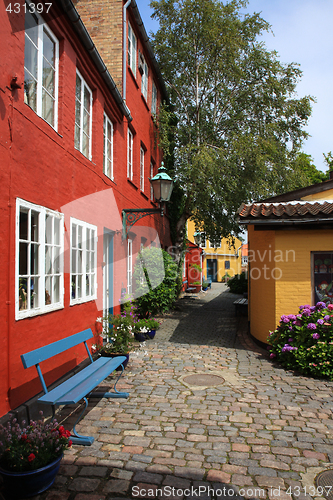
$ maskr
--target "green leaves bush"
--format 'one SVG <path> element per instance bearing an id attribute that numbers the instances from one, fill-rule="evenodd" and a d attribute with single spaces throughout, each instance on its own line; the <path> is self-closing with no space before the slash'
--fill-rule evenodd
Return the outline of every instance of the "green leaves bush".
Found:
<path id="1" fill-rule="evenodd" d="M 136 262 L 133 276 L 135 283 L 135 292 L 137 311 L 141 318 L 145 318 L 155 314 L 168 311 L 173 305 L 177 297 L 177 291 L 178 287 L 177 278 L 177 265 L 170 255 L 165 251 L 155 247 L 151 248 L 146 248 L 141 251 Z"/>
<path id="2" fill-rule="evenodd" d="M 327 378 L 333 381 L 333 304 L 326 304 L 323 302 L 319 302 L 314 306 L 304 305 L 300 306 L 300 313 L 296 315 L 282 315 L 279 325 L 275 331 L 270 333 L 268 339 L 270 346 L 270 358 L 288 369 L 293 369 L 305 375 L 310 375 L 316 377 Z"/>
<path id="3" fill-rule="evenodd" d="M 246 273 L 242 272 L 244 273 L 238 274 L 237 274 L 232 278 L 231 278 L 227 281 L 227 285 L 229 288 L 231 293 L 240 294 L 244 293 L 248 291 L 248 279 Z"/>

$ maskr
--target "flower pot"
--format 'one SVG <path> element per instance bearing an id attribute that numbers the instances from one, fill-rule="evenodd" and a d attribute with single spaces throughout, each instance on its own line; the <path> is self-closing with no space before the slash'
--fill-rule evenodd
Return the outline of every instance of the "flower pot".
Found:
<path id="1" fill-rule="evenodd" d="M 156 331 L 157 330 L 152 330 L 148 332 L 147 333 L 148 337 L 151 339 L 153 339 L 155 337 Z"/>
<path id="2" fill-rule="evenodd" d="M 61 460 L 63 456 L 63 454 L 51 463 L 41 468 L 30 471 L 14 472 L 5 470 L 0 467 L 0 475 L 2 476 L 4 497 L 10 499 L 18 499 L 30 497 L 37 495 L 45 491 L 51 487 L 59 470 Z"/>
<path id="3" fill-rule="evenodd" d="M 134 335 L 135 339 L 139 341 L 139 342 L 143 342 L 143 341 L 147 340 L 147 337 L 145 333 L 135 333 Z"/>
<path id="4" fill-rule="evenodd" d="M 126 359 L 123 363 L 124 370 L 127 365 L 129 360 L 129 353 L 125 354 L 119 353 L 109 353 L 102 350 L 100 354 L 104 357 L 110 357 L 112 358 L 121 356 L 125 356 L 126 358 Z M 120 371 L 122 370 L 121 366 L 120 366 L 116 368 L 116 371 Z"/>

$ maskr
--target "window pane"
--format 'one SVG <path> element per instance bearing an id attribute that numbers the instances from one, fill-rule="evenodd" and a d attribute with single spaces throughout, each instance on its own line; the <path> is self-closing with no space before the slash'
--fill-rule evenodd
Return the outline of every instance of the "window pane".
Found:
<path id="1" fill-rule="evenodd" d="M 55 83 L 55 72 L 53 67 L 44 59 L 43 60 L 43 86 L 48 92 L 50 94 L 54 97 Z"/>
<path id="2" fill-rule="evenodd" d="M 52 272 L 52 247 L 47 246 L 46 248 L 45 255 L 45 273 L 47 274 L 51 274 Z"/>
<path id="3" fill-rule="evenodd" d="M 30 302 L 32 310 L 33 309 L 37 307 L 38 307 L 38 303 L 39 283 L 39 278 L 37 277 L 33 277 L 35 278 L 31 278 L 30 283 L 31 281 L 31 302 Z"/>
<path id="4" fill-rule="evenodd" d="M 78 248 L 82 248 L 82 226 L 78 226 L 77 229 L 78 227 L 78 241 L 77 246 Z"/>
<path id="5" fill-rule="evenodd" d="M 82 273 L 82 250 L 78 251 L 78 263 L 77 261 L 78 265 L 78 273 Z"/>
<path id="6" fill-rule="evenodd" d="M 60 273 L 60 247 L 54 247 L 54 268 L 53 272 L 56 273 Z"/>
<path id="7" fill-rule="evenodd" d="M 55 44 L 53 40 L 50 37 L 47 31 L 44 26 L 43 50 L 43 54 L 44 56 L 50 64 L 54 67 L 55 63 Z"/>
<path id="8" fill-rule="evenodd" d="M 45 305 L 47 305 L 51 304 L 52 288 L 52 278 L 50 277 L 46 277 L 45 282 Z"/>
<path id="9" fill-rule="evenodd" d="M 31 250 L 30 248 L 31 254 L 31 263 L 30 274 L 33 275 L 38 275 L 38 255 L 39 245 L 35 244 L 31 244 Z"/>
<path id="10" fill-rule="evenodd" d="M 72 249 L 72 272 L 74 275 L 77 271 L 77 265 L 76 267 L 77 261 L 77 251 L 74 249 Z"/>
<path id="11" fill-rule="evenodd" d="M 112 126 L 109 122 L 108 124 L 108 140 L 111 141 L 112 133 Z"/>
<path id="12" fill-rule="evenodd" d="M 22 275 L 27 275 L 28 273 L 28 243 L 24 243 L 20 242 L 19 247 L 19 274 Z"/>
<path id="13" fill-rule="evenodd" d="M 25 70 L 24 91 L 24 102 L 27 104 L 36 112 L 37 108 L 37 83 L 31 75 Z"/>
<path id="14" fill-rule="evenodd" d="M 53 279 L 53 293 L 52 300 L 53 298 L 53 303 L 57 303 L 60 302 L 60 278 L 59 276 L 55 276 Z"/>
<path id="15" fill-rule="evenodd" d="M 50 244 L 52 244 L 52 221 L 53 217 L 49 215 L 46 215 L 45 224 L 45 243 Z"/>
<path id="16" fill-rule="evenodd" d="M 34 78 L 37 79 L 37 48 L 31 41 L 28 37 L 25 37 L 25 54 L 24 65 L 25 67 Z"/>
<path id="17" fill-rule="evenodd" d="M 39 215 L 38 212 L 32 211 L 31 212 L 31 241 L 35 241 L 35 242 L 39 241 L 38 230 L 38 219 Z"/>
<path id="18" fill-rule="evenodd" d="M 54 218 L 54 244 L 59 245 L 60 243 L 60 219 L 56 218 Z"/>
<path id="19" fill-rule="evenodd" d="M 85 88 L 84 86 L 84 107 L 87 112 L 90 113 L 90 93 L 86 86 Z"/>
<path id="20" fill-rule="evenodd" d="M 77 298 L 81 298 L 82 296 L 82 275 L 79 275 L 77 278 Z"/>
<path id="21" fill-rule="evenodd" d="M 90 280 L 89 275 L 86 275 L 86 296 L 92 295 L 90 293 Z"/>
<path id="22" fill-rule="evenodd" d="M 27 278 L 20 278 L 19 281 L 19 310 L 23 310 L 27 309 L 27 294 L 28 282 Z"/>
<path id="23" fill-rule="evenodd" d="M 90 136 L 90 116 L 84 109 L 83 114 L 83 131 L 88 135 L 86 136 Z"/>
<path id="24" fill-rule="evenodd" d="M 76 276 L 72 276 L 72 284 L 71 282 L 72 290 L 72 299 L 75 299 L 76 297 L 76 278 L 77 278 Z"/>
<path id="25" fill-rule="evenodd" d="M 81 80 L 78 74 L 76 76 L 76 98 L 80 103 L 81 101 Z"/>
<path id="26" fill-rule="evenodd" d="M 26 210 L 21 208 L 20 210 L 19 229 L 19 238 L 25 240 L 29 239 L 28 238 L 28 214 Z"/>
<path id="27" fill-rule="evenodd" d="M 54 123 L 54 100 L 48 93 L 43 90 L 42 97 L 42 116 L 49 124 L 53 125 Z"/>
<path id="28" fill-rule="evenodd" d="M 76 149 L 80 149 L 80 129 L 78 125 L 76 123 L 75 125 L 75 135 L 74 144 Z"/>
<path id="29" fill-rule="evenodd" d="M 82 136 L 82 152 L 87 158 L 89 154 L 89 139 L 85 133 L 83 133 Z"/>

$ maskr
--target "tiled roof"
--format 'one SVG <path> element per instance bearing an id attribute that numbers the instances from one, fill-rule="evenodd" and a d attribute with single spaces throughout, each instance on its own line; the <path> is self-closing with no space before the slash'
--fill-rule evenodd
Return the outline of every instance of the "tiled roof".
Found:
<path id="1" fill-rule="evenodd" d="M 313 220 L 320 219 L 333 219 L 333 200 L 322 200 L 320 201 L 295 201 L 276 203 L 260 203 L 242 204 L 238 212 L 241 222 L 245 219 L 249 220 L 253 219 L 258 220 L 267 220 L 272 221 L 280 219 L 289 220 L 296 220 L 309 219 Z"/>

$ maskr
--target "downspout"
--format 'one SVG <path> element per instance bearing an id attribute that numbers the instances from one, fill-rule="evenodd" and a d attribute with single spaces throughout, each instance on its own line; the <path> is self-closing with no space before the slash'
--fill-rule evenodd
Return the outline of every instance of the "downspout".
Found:
<path id="1" fill-rule="evenodd" d="M 127 19 L 126 12 L 127 14 L 127 9 L 131 2 L 131 0 L 127 0 L 127 1 L 123 7 L 123 89 L 122 96 L 124 101 L 126 101 L 126 89 L 127 59 L 126 55 L 127 29 Z"/>

